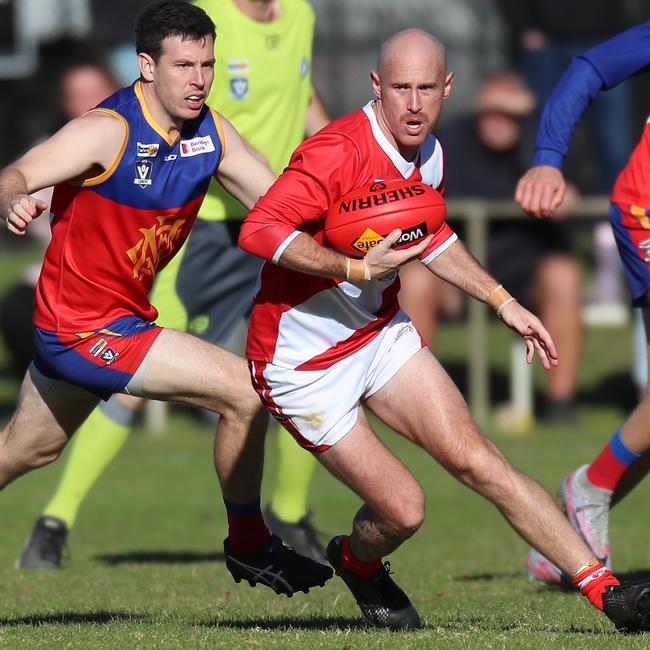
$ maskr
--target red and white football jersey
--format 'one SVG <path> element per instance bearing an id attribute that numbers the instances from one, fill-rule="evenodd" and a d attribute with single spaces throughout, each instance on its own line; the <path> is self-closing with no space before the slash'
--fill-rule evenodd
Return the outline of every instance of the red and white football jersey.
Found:
<path id="1" fill-rule="evenodd" d="M 302 144 L 294 153 L 286 170 L 249 213 L 242 227 L 239 243 L 244 250 L 274 262 L 278 261 L 283 251 L 300 232 L 306 232 L 322 244 L 325 212 L 342 196 L 359 186 L 377 181 L 403 178 L 426 183 L 443 193 L 443 156 L 440 144 L 433 135 L 429 135 L 412 163 L 405 160 L 380 129 L 371 102 L 362 109 L 334 121 Z M 261 273 L 261 283 L 249 324 L 247 351 L 248 359 L 300 370 L 313 370 L 326 368 L 355 352 L 375 337 L 399 310 L 397 298 L 400 286 L 397 273 L 382 279 L 358 284 L 301 273 L 266 262 Z M 445 222 L 420 258 L 426 265 L 458 239 Z"/>

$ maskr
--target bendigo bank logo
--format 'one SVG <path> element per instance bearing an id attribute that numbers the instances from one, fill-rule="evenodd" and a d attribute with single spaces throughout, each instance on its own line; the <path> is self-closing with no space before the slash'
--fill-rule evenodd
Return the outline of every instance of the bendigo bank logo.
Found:
<path id="1" fill-rule="evenodd" d="M 142 238 L 126 253 L 133 264 L 133 277 L 141 280 L 148 276 L 153 277 L 161 262 L 171 256 L 175 249 L 174 245 L 180 238 L 182 234 L 182 229 L 186 221 L 174 215 L 162 215 L 157 217 L 157 223 L 148 228 L 139 228 Z"/>

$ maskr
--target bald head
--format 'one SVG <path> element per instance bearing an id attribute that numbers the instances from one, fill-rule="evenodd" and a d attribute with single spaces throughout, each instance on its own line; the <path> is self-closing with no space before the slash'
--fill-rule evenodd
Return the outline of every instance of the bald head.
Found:
<path id="1" fill-rule="evenodd" d="M 380 77 L 395 69 L 416 61 L 421 65 L 434 68 L 444 73 L 446 69 L 446 50 L 440 41 L 429 33 L 419 29 L 411 28 L 397 33 L 385 41 L 380 48 L 377 65 L 377 72 Z"/>
<path id="2" fill-rule="evenodd" d="M 371 82 L 376 101 L 372 104 L 380 127 L 388 139 L 407 160 L 411 160 L 437 122 L 441 112 L 443 101 L 451 91 L 453 74 L 447 72 L 445 48 L 433 35 L 419 29 L 409 29 L 396 33 L 381 46 L 376 70 L 371 72 Z"/>

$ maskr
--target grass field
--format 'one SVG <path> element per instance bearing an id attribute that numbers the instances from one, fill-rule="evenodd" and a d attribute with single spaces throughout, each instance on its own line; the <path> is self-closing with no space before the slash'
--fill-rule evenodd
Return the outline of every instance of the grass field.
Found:
<path id="1" fill-rule="evenodd" d="M 312 593 L 288 599 L 263 588 L 234 583 L 224 567 L 220 544 L 225 534 L 225 514 L 211 464 L 211 430 L 187 410 L 174 409 L 167 434 L 156 438 L 140 427 L 85 503 L 69 544 L 69 556 L 64 571 L 19 573 L 12 566 L 62 467 L 60 462 L 24 477 L 6 489 L 0 498 L 0 648 L 202 648 L 206 647 L 333 648 L 647 648 L 650 638 L 618 636 L 609 622 L 576 594 L 566 594 L 529 584 L 522 573 L 526 548 L 491 506 L 453 481 L 420 451 L 380 428 L 382 437 L 411 468 L 427 490 L 427 521 L 415 537 L 390 558 L 397 581 L 408 591 L 426 627 L 415 633 L 390 633 L 367 629 L 349 592 L 338 578 Z M 626 373 L 630 355 L 627 329 L 589 330 L 586 357 L 581 376 L 580 423 L 572 428 L 535 428 L 528 437 L 510 438 L 489 427 L 488 434 L 513 461 L 554 491 L 564 473 L 586 460 L 605 442 L 635 397 Z M 617 572 L 650 574 L 647 546 L 650 523 L 643 514 L 649 487 L 643 484 L 612 515 L 611 528 Z M 318 468 L 310 499 L 324 537 L 348 530 L 357 500 Z M 467 345 L 466 328 L 449 324 L 440 335 L 440 356 L 460 382 Z M 503 395 L 508 334 L 495 322 L 490 334 L 495 399 Z M 273 478 L 275 433 L 269 439 L 265 495 Z M 5 378 L 0 384 L 0 401 L 9 408 L 16 386 Z M 9 271 L 0 277 L 0 285 L 9 281 Z"/>

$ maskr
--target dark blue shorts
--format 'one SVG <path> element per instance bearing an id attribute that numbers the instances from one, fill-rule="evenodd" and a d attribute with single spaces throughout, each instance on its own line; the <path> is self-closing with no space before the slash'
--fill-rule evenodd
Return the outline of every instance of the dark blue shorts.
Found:
<path id="1" fill-rule="evenodd" d="M 623 205 L 612 203 L 610 207 L 610 221 L 616 241 L 623 268 L 630 287 L 633 307 L 649 307 L 646 295 L 650 287 L 650 209 L 645 209 L 638 206 Z"/>
<path id="2" fill-rule="evenodd" d="M 114 393 L 123 391 L 137 371 L 162 329 L 154 324 L 133 316 L 126 316 L 93 331 L 72 334 L 50 331 L 34 326 L 35 349 L 34 364 L 43 375 L 52 379 L 60 379 L 82 387 L 106 400 Z"/>

